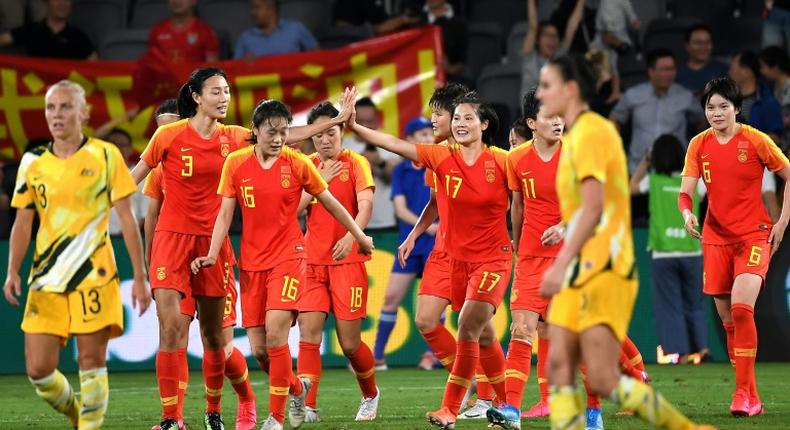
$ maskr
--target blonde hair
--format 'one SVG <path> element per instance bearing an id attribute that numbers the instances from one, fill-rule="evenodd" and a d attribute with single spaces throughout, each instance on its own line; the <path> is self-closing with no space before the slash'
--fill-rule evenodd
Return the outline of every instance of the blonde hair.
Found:
<path id="1" fill-rule="evenodd" d="M 594 48 L 590 50 L 585 54 L 585 58 L 591 65 L 599 82 L 608 80 L 612 75 L 611 64 L 608 53 L 601 49 Z"/>
<path id="2" fill-rule="evenodd" d="M 83 109 L 87 109 L 88 105 L 87 104 L 86 93 L 83 87 L 79 84 L 73 81 L 69 80 L 61 80 L 52 85 L 47 89 L 46 96 L 47 98 L 55 91 L 59 89 L 65 89 L 69 90 L 72 94 L 77 104 Z"/>

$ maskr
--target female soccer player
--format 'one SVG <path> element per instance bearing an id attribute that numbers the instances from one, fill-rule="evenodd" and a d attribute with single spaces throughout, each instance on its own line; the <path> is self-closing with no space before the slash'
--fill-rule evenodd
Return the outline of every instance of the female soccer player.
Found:
<path id="1" fill-rule="evenodd" d="M 269 416 L 262 426 L 262 430 L 282 430 L 286 397 L 290 393 L 294 398 L 289 419 L 291 427 L 298 428 L 304 420 L 304 400 L 310 387 L 310 379 L 299 380 L 293 373 L 288 342 L 289 330 L 299 309 L 299 303 L 305 294 L 305 241 L 298 223 L 298 207 L 303 190 L 316 198 L 332 217 L 340 223 L 358 243 L 360 254 L 369 255 L 373 249 L 372 239 L 364 234 L 351 216 L 327 189 L 327 184 L 307 157 L 286 146 L 292 116 L 287 106 L 277 100 L 264 100 L 257 105 L 252 117 L 252 138 L 256 145 L 233 152 L 225 162 L 219 188 L 223 203 L 215 222 L 209 253 L 192 261 L 193 274 L 216 263 L 233 216 L 237 201 L 241 206 L 243 221 L 240 268 L 242 308 L 242 320 L 256 358 L 268 356 L 270 380 Z"/>
<path id="2" fill-rule="evenodd" d="M 20 266 L 29 245 L 34 217 L 38 215 L 40 221 L 28 283 L 29 289 L 21 328 L 25 333 L 25 357 L 27 373 L 39 396 L 68 418 L 74 428 L 93 430 L 101 428 L 108 403 L 109 390 L 106 362 L 108 340 L 122 334 L 124 321 L 119 281 L 108 230 L 109 216 L 112 206 L 117 211 L 134 272 L 132 303 L 144 314 L 152 297 L 147 289 L 142 246 L 129 197 L 137 190 L 121 154 L 115 145 L 82 135 L 82 126 L 89 117 L 84 88 L 77 83 L 63 80 L 50 87 L 45 94 L 45 117 L 53 140 L 47 145 L 23 155 L 11 205 L 18 209 L 11 234 L 7 277 L 3 289 L 6 300 L 17 307 L 21 293 Z M 76 335 L 81 398 L 77 400 L 74 391 L 65 376 L 57 370 L 59 351 L 71 334 Z"/>
<path id="3" fill-rule="evenodd" d="M 362 399 L 355 420 L 368 421 L 375 419 L 380 395 L 375 379 L 374 359 L 370 347 L 361 340 L 361 324 L 366 315 L 368 283 L 367 271 L 364 264 L 370 257 L 358 251 L 347 228 L 334 219 L 324 206 L 309 203 L 310 199 L 303 198 L 300 208 L 308 207 L 306 240 L 307 244 L 307 282 L 304 295 L 299 307 L 300 349 L 298 364 L 298 374 L 311 380 L 314 387 L 307 400 L 309 422 L 319 420 L 316 410 L 317 390 L 322 370 L 320 351 L 324 323 L 329 312 L 335 315 L 337 336 L 341 348 L 355 372 L 362 395 Z M 365 158 L 341 146 L 342 126 L 336 125 L 311 137 L 317 152 L 310 157 L 311 162 L 321 170 L 332 194 L 354 218 L 359 228 L 365 228 L 371 216 L 374 185 L 369 164 Z M 326 124 L 339 113 L 329 102 L 323 102 L 314 107 L 308 115 L 308 124 Z"/>
<path id="4" fill-rule="evenodd" d="M 255 398 L 250 382 L 246 360 L 243 355 L 233 344 L 233 330 L 236 325 L 236 308 L 237 292 L 232 274 L 230 274 L 225 305 L 223 324 L 224 349 L 226 358 L 224 374 L 231 383 L 237 396 L 236 430 L 251 430 L 255 428 L 257 416 Z M 183 416 L 184 396 L 188 386 L 189 374 L 186 358 L 189 326 L 195 316 L 195 299 L 191 297 L 183 297 L 180 304 L 181 322 L 185 327 L 179 331 L 183 337 L 179 339 L 178 355 L 185 357 L 179 361 L 179 386 L 177 402 L 177 422 L 183 427 Z M 150 197 L 144 225 L 145 230 L 146 260 L 150 262 L 152 241 L 164 196 L 161 166 L 157 167 L 151 171 L 146 179 L 143 194 Z M 159 106 L 155 113 L 156 124 L 160 127 L 179 120 L 176 99 L 170 99 Z M 159 430 L 159 423 L 151 428 L 152 430 Z"/>
<path id="5" fill-rule="evenodd" d="M 761 186 L 764 169 L 768 168 L 786 181 L 790 180 L 790 167 L 787 159 L 773 141 L 765 134 L 735 120 L 741 109 L 741 96 L 735 82 L 728 78 L 713 79 L 706 85 L 701 101 L 707 119 L 711 127 L 693 138 L 687 151 L 678 204 L 684 218 L 686 230 L 693 236 L 702 240 L 703 266 L 703 292 L 714 297 L 716 308 L 725 328 L 729 355 L 735 369 L 735 387 L 729 411 L 736 416 L 753 416 L 763 413 L 763 406 L 757 390 L 754 371 L 757 348 L 757 334 L 754 319 L 754 307 L 757 297 L 763 286 L 771 257 L 778 248 L 790 218 L 790 187 L 785 188 L 781 215 L 774 226 L 761 200 Z M 701 176 L 709 194 L 708 212 L 702 234 L 697 231 L 698 223 L 693 211 L 692 195 Z"/>
<path id="6" fill-rule="evenodd" d="M 637 285 L 630 220 L 630 201 L 626 161 L 619 135 L 612 123 L 588 109 L 588 101 L 595 95 L 595 77 L 589 65 L 581 56 L 567 56 L 552 61 L 542 68 L 538 96 L 548 115 L 561 115 L 569 130 L 564 139 L 558 168 L 557 189 L 562 218 L 568 232 L 563 246 L 551 267 L 544 275 L 540 293 L 553 299 L 548 316 L 551 344 L 549 360 L 549 378 L 551 382 L 550 419 L 552 428 L 583 429 L 586 422 L 574 383 L 576 370 L 581 360 L 587 367 L 587 382 L 596 394 L 609 397 L 625 409 L 634 411 L 651 424 L 672 430 L 711 428 L 704 426 L 695 426 L 649 386 L 619 373 L 617 362 L 636 296 Z"/>
<path id="7" fill-rule="evenodd" d="M 225 118 L 230 101 L 230 89 L 225 72 L 216 68 L 202 68 L 194 71 L 179 93 L 178 110 L 183 119 L 158 129 L 132 173 L 138 184 L 155 167 L 161 163 L 163 180 L 167 194 L 156 229 L 151 259 L 152 274 L 151 284 L 157 304 L 157 312 L 160 322 L 160 350 L 157 356 L 157 376 L 163 409 L 161 430 L 179 429 L 177 420 L 178 376 L 185 357 L 178 355 L 179 340 L 183 337 L 179 306 L 182 295 L 195 297 L 204 345 L 203 371 L 207 403 L 204 421 L 206 428 L 213 430 L 225 428 L 219 413 L 225 363 L 224 342 L 222 334 L 226 292 L 234 257 L 228 240 L 220 253 L 221 262 L 194 275 L 190 272 L 189 265 L 192 258 L 208 253 L 211 231 L 222 200 L 216 191 L 225 157 L 237 148 L 248 145 L 249 130 L 243 127 L 222 125 L 219 120 Z M 301 127 L 289 137 L 295 142 L 321 130 L 315 127 Z M 352 109 L 346 108 L 346 115 L 332 121 L 344 121 Z M 348 107 L 350 95 L 347 90 L 343 106 Z"/>
<path id="8" fill-rule="evenodd" d="M 441 409 L 427 414 L 429 422 L 442 428 L 453 428 L 462 399 L 469 385 L 479 357 L 488 378 L 496 388 L 504 369 L 504 356 L 493 333 L 491 319 L 507 288 L 512 270 L 512 251 L 505 221 L 509 196 L 505 171 L 506 152 L 492 146 L 498 120 L 492 108 L 480 100 L 473 92 L 458 99 L 452 118 L 452 133 L 457 144 L 451 146 L 411 144 L 355 124 L 352 117 L 350 123 L 359 135 L 368 142 L 426 166 L 436 173 L 439 188 L 447 200 L 445 247 L 450 257 L 450 277 L 453 288 L 453 302 L 463 302 L 460 312 L 458 338 L 455 361 L 445 391 Z M 494 353 L 489 357 L 481 357 L 481 348 L 494 345 Z"/>

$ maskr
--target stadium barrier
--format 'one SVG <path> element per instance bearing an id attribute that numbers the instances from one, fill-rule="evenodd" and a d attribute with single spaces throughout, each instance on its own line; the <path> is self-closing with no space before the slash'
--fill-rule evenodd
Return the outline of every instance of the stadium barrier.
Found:
<path id="1" fill-rule="evenodd" d="M 113 370 L 153 370 L 158 341 L 158 326 L 154 307 L 141 317 L 137 317 L 131 306 L 131 266 L 121 238 L 114 238 L 113 242 L 122 282 L 126 331 L 124 335 L 109 342 L 109 367 Z M 766 289 L 760 298 L 756 317 L 760 335 L 759 360 L 790 360 L 790 352 L 786 346 L 790 341 L 790 318 L 787 313 L 790 302 L 790 278 L 787 273 L 790 263 L 790 247 L 784 245 L 776 254 L 768 275 Z M 655 362 L 657 340 L 652 300 L 650 261 L 646 250 L 647 230 L 637 229 L 634 237 L 640 281 L 640 289 L 629 334 L 638 346 L 647 362 Z M 382 304 L 397 246 L 397 233 L 386 232 L 373 234 L 377 249 L 371 261 L 367 263 L 370 282 L 367 317 L 363 325 L 363 339 L 372 345 L 375 338 L 379 310 Z M 397 323 L 387 347 L 387 361 L 390 366 L 415 366 L 426 346 L 413 321 L 417 287 L 416 282 L 399 309 Z M 19 327 L 23 309 L 11 307 L 3 300 L 0 313 L 0 324 L 4 329 L 0 335 L 0 342 L 7 352 L 0 359 L 0 373 L 24 373 L 23 335 Z M 326 325 L 322 354 L 326 367 L 342 366 L 347 363 L 340 350 L 331 321 Z M 717 361 L 724 361 L 726 357 L 719 323 L 709 299 L 708 316 L 712 354 Z M 192 324 L 190 334 L 189 358 L 191 367 L 199 369 L 202 350 L 197 324 Z M 495 316 L 499 338 L 505 346 L 508 340 L 509 319 L 505 302 Z M 72 339 L 61 352 L 61 370 L 76 371 L 75 343 Z M 236 328 L 235 341 L 238 348 L 249 357 L 250 349 L 243 328 Z M 295 358 L 298 346 L 298 327 L 292 329 L 289 343 Z M 7 261 L 8 242 L 4 241 L 0 243 L 0 260 Z M 30 251 L 23 264 L 23 279 L 26 279 L 30 264 Z M 447 323 L 454 333 L 456 315 L 452 314 Z M 238 237 L 233 237 L 234 244 L 238 247 Z M 255 367 L 254 361 L 250 358 L 250 364 Z"/>

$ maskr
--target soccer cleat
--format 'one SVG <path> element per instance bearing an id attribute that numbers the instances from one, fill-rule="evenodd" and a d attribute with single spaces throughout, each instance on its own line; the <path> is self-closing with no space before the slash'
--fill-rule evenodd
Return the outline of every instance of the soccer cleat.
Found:
<path id="1" fill-rule="evenodd" d="M 758 415 L 763 415 L 764 411 L 763 405 L 759 397 L 754 398 L 750 398 L 749 405 L 749 411 L 748 416 L 750 417 Z"/>
<path id="2" fill-rule="evenodd" d="M 267 419 L 263 424 L 260 430 L 283 430 L 283 424 L 279 422 L 270 414 Z"/>
<path id="3" fill-rule="evenodd" d="M 379 371 L 384 371 L 388 370 L 388 367 L 385 359 L 374 359 L 374 370 L 378 372 Z"/>
<path id="4" fill-rule="evenodd" d="M 709 425 L 696 425 L 693 430 L 717 430 L 717 428 L 713 426 Z"/>
<path id="5" fill-rule="evenodd" d="M 522 413 L 522 418 L 540 418 L 549 416 L 550 412 L 549 406 L 547 401 L 542 400 L 537 403 L 531 408 L 529 410 Z"/>
<path id="6" fill-rule="evenodd" d="M 212 412 L 210 413 L 206 413 L 204 419 L 204 425 L 206 430 L 225 430 L 223 421 L 220 413 L 216 412 Z"/>
<path id="7" fill-rule="evenodd" d="M 507 430 L 521 430 L 521 412 L 516 408 L 510 405 L 505 405 L 499 408 L 492 407 L 485 413 L 489 423 L 489 427 L 494 427 L 498 426 Z"/>
<path id="8" fill-rule="evenodd" d="M 257 412 L 255 399 L 251 401 L 243 402 L 239 401 L 237 407 L 236 430 L 254 430 L 257 423 Z"/>
<path id="9" fill-rule="evenodd" d="M 422 355 L 421 359 L 417 367 L 424 370 L 433 370 L 437 361 L 438 361 L 433 353 L 429 351 L 425 351 Z"/>
<path id="10" fill-rule="evenodd" d="M 436 411 L 426 413 L 426 418 L 430 424 L 444 430 L 451 430 L 455 428 L 455 420 L 456 418 L 452 412 L 447 407 L 443 407 Z"/>
<path id="11" fill-rule="evenodd" d="M 319 413 L 319 409 L 306 406 L 305 409 L 305 422 L 310 423 L 314 423 L 321 422 L 321 419 Z"/>
<path id="12" fill-rule="evenodd" d="M 731 402 L 730 409 L 731 414 L 736 417 L 745 417 L 749 416 L 750 408 L 749 395 L 742 389 L 736 389 Z"/>
<path id="13" fill-rule="evenodd" d="M 458 415 L 458 419 L 486 419 L 486 413 L 492 406 L 492 402 L 478 399 L 473 406 L 466 410 L 462 413 Z"/>
<path id="14" fill-rule="evenodd" d="M 303 389 L 300 395 L 289 395 L 290 404 L 289 405 L 288 417 L 289 423 L 292 428 L 297 429 L 302 425 L 305 420 L 305 400 L 309 390 L 310 390 L 312 383 L 308 378 L 300 378 Z"/>
<path id="15" fill-rule="evenodd" d="M 153 426 L 150 430 L 186 430 L 186 427 L 183 421 L 179 420 L 178 421 L 171 419 L 166 419 L 158 424 Z"/>
<path id="16" fill-rule="evenodd" d="M 604 427 L 601 410 L 600 408 L 587 408 L 586 413 L 586 421 L 585 430 L 604 430 Z"/>
<path id="17" fill-rule="evenodd" d="M 375 397 L 371 398 L 367 398 L 363 397 L 360 402 L 360 406 L 354 421 L 372 421 L 376 418 L 379 399 L 380 399 L 380 391 L 377 386 L 377 393 Z"/>

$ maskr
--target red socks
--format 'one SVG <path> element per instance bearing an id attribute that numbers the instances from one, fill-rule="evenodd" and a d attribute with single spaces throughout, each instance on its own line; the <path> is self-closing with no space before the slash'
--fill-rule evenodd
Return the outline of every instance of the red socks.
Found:
<path id="1" fill-rule="evenodd" d="M 304 342 L 300 342 L 299 347 L 299 352 L 297 364 L 297 370 L 299 377 L 303 377 L 308 379 L 312 382 L 312 386 L 306 398 L 306 405 L 312 408 L 316 408 L 318 389 L 320 383 L 322 371 L 322 365 L 320 351 L 320 344 Z"/>
<path id="2" fill-rule="evenodd" d="M 226 360 L 225 369 L 225 375 L 230 381 L 237 395 L 240 402 L 247 402 L 255 400 L 255 396 L 250 384 L 247 363 L 243 355 L 238 349 L 234 347 L 230 355 Z"/>
<path id="3" fill-rule="evenodd" d="M 288 395 L 291 390 L 292 381 L 295 377 L 292 370 L 292 365 L 290 351 L 287 343 L 278 347 L 271 348 L 267 348 L 269 360 L 269 411 L 280 424 L 284 421 L 284 413 Z"/>
<path id="4" fill-rule="evenodd" d="M 189 371 L 187 359 L 187 353 L 185 348 L 180 348 L 175 352 L 177 353 L 178 367 L 178 392 L 177 415 L 178 419 L 183 419 L 183 410 L 185 394 L 188 386 L 189 376 Z"/>
<path id="5" fill-rule="evenodd" d="M 507 357 L 507 368 L 505 372 L 505 381 L 506 397 L 505 402 L 509 405 L 521 410 L 524 389 L 528 381 L 531 367 L 532 344 L 512 338 L 509 345 Z"/>
<path id="6" fill-rule="evenodd" d="M 224 379 L 225 363 L 225 353 L 223 349 L 217 350 L 204 350 L 203 361 L 202 368 L 206 394 L 206 413 L 216 412 L 220 412 L 221 408 L 221 398 Z"/>
<path id="7" fill-rule="evenodd" d="M 550 343 L 548 339 L 546 338 L 539 337 L 538 344 L 538 352 L 537 371 L 538 385 L 541 401 L 546 404 L 548 404 L 549 394 L 549 387 L 547 375 L 547 366 Z"/>
<path id="8" fill-rule="evenodd" d="M 159 351 L 156 356 L 156 371 L 162 408 L 162 419 L 178 419 L 179 375 L 180 367 L 179 363 L 178 352 L 169 352 Z"/>
<path id="9" fill-rule="evenodd" d="M 727 346 L 728 356 L 732 365 L 735 366 L 735 358 L 733 350 L 735 341 L 735 322 L 724 322 L 723 325 L 726 335 Z"/>
<path id="10" fill-rule="evenodd" d="M 494 391 L 492 386 L 489 382 L 484 369 L 480 360 L 478 360 L 475 369 L 475 379 L 477 384 L 476 395 L 477 399 L 482 400 L 489 401 L 493 401 L 494 395 Z"/>
<path id="11" fill-rule="evenodd" d="M 586 368 L 584 365 L 580 365 L 579 368 L 581 372 L 583 381 L 585 388 L 587 400 L 587 408 L 591 408 L 600 409 L 601 407 L 600 396 L 592 393 L 587 382 L 586 373 Z"/>
<path id="12" fill-rule="evenodd" d="M 359 347 L 351 354 L 347 356 L 356 375 L 363 397 L 368 398 L 374 398 L 378 393 L 375 380 L 374 359 L 372 352 L 368 346 L 364 342 L 360 342 Z"/>
<path id="13" fill-rule="evenodd" d="M 442 406 L 448 407 L 453 414 L 457 415 L 461 405 L 462 400 L 469 386 L 475 371 L 475 367 L 479 359 L 479 343 L 475 341 L 458 341 L 457 346 L 454 364 L 448 379 L 442 403 Z"/>
<path id="14" fill-rule="evenodd" d="M 731 309 L 733 321 L 735 328 L 733 348 L 733 352 L 735 361 L 735 375 L 736 389 L 745 389 L 752 397 L 756 397 L 757 393 L 755 379 L 755 365 L 757 350 L 758 339 L 756 326 L 754 320 L 754 312 L 753 307 L 741 303 L 732 305 Z"/>
<path id="15" fill-rule="evenodd" d="M 505 382 L 505 374 L 506 365 L 504 353 L 498 340 L 494 339 L 492 343 L 485 347 L 481 346 L 479 350 L 480 362 L 484 370 L 489 383 L 491 385 L 500 401 L 504 401 L 506 397 Z"/>
<path id="16" fill-rule="evenodd" d="M 421 333 L 436 356 L 446 369 L 449 371 L 453 368 L 453 363 L 455 359 L 456 349 L 456 340 L 443 324 L 439 323 L 432 329 L 428 331 L 422 331 Z"/>

